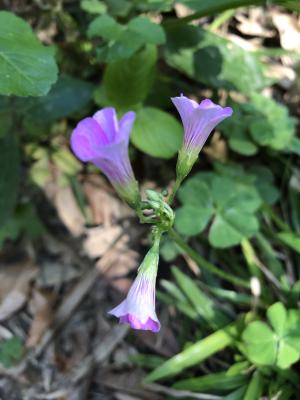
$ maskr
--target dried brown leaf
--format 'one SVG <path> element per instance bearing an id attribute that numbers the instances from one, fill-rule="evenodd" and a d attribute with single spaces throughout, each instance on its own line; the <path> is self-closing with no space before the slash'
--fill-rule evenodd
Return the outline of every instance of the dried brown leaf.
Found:
<path id="1" fill-rule="evenodd" d="M 32 297 L 30 307 L 32 312 L 34 316 L 29 332 L 26 344 L 27 347 L 32 347 L 36 346 L 39 342 L 41 338 L 46 331 L 50 325 L 53 319 L 53 305 L 56 297 L 54 293 L 47 291 L 43 290 L 35 289 Z"/>
<path id="2" fill-rule="evenodd" d="M 107 251 L 101 259 L 97 262 L 96 266 L 99 271 L 106 276 L 111 278 L 118 276 L 125 276 L 129 272 L 137 268 L 138 263 L 139 255 L 136 251 L 132 250 L 129 246 L 129 236 L 124 234 L 122 238 L 116 244 L 112 249 Z"/>
<path id="3" fill-rule="evenodd" d="M 108 227 L 100 226 L 93 228 L 87 229 L 87 237 L 84 242 L 84 249 L 87 255 L 92 258 L 96 258 L 102 256 L 111 246 L 122 233 L 122 228 L 117 225 Z"/>
<path id="4" fill-rule="evenodd" d="M 247 15 L 241 12 L 236 14 L 235 17 L 238 21 L 237 27 L 241 33 L 252 36 L 262 37 L 263 38 L 267 38 L 274 37 L 275 33 L 269 26 L 265 13 L 263 9 L 256 7 L 258 8 L 249 9 Z"/>
<path id="5" fill-rule="evenodd" d="M 93 218 L 95 224 L 101 224 L 106 227 L 110 227 L 115 221 L 121 218 L 129 215 L 133 215 L 129 207 L 125 206 L 120 199 L 116 197 L 114 190 L 110 187 L 100 175 L 90 175 L 86 180 L 83 185 L 85 194 L 88 202 L 90 206 Z"/>
<path id="6" fill-rule="evenodd" d="M 64 187 L 58 187 L 55 195 L 54 202 L 59 216 L 62 221 L 73 236 L 78 237 L 84 232 L 85 220 L 81 212 L 71 188 L 68 186 Z"/>
<path id="7" fill-rule="evenodd" d="M 5 265 L 0 268 L 0 297 L 1 301 L 0 306 L 0 322 L 8 318 L 17 311 L 24 306 L 28 299 L 30 290 L 30 284 L 37 274 L 38 270 L 36 266 L 30 261 L 27 260 L 22 263 L 18 263 L 13 265 Z"/>
<path id="8" fill-rule="evenodd" d="M 278 29 L 280 38 L 280 42 L 283 49 L 293 51 L 300 51 L 300 20 L 299 16 L 294 15 L 290 14 L 285 14 L 274 11 L 272 14 L 272 20 L 276 28 Z"/>

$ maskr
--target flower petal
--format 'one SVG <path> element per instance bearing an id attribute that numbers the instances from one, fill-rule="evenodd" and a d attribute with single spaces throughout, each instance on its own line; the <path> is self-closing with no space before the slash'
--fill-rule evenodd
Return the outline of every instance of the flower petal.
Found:
<path id="1" fill-rule="evenodd" d="M 195 109 L 198 107 L 198 103 L 196 101 L 189 99 L 182 95 L 181 96 L 172 98 L 171 99 L 173 103 L 177 109 L 180 115 L 184 127 L 185 129 L 187 125 L 190 117 Z"/>
<path id="2" fill-rule="evenodd" d="M 71 137 L 71 147 L 76 156 L 82 161 L 89 161 L 95 158 L 98 154 L 97 149 L 100 148 L 107 143 L 107 138 L 105 134 L 97 122 L 92 118 L 88 117 L 79 122 L 75 129 L 73 131 Z"/>
<path id="3" fill-rule="evenodd" d="M 214 103 L 209 99 L 205 99 L 201 101 L 199 105 L 199 108 L 206 109 L 215 107 L 219 107 L 222 108 L 221 106 L 217 105 Z"/>
<path id="4" fill-rule="evenodd" d="M 129 324 L 133 329 L 142 330 L 149 330 L 154 332 L 158 332 L 160 329 L 160 324 L 158 320 L 154 320 L 149 317 L 146 322 L 144 322 L 140 321 L 137 317 L 131 314 L 127 314 L 127 315 L 120 317 L 120 321 L 118 322 L 125 324 Z"/>
<path id="5" fill-rule="evenodd" d="M 102 129 L 105 133 L 108 139 L 109 144 L 117 139 L 117 134 L 119 129 L 118 122 L 116 114 L 115 109 L 111 107 L 110 107 L 100 110 L 93 115 L 93 117 L 101 127 Z"/>
<path id="6" fill-rule="evenodd" d="M 131 111 L 130 111 L 125 114 L 124 115 L 119 122 L 119 129 L 120 133 L 119 134 L 123 141 L 124 140 L 129 141 L 129 139 L 134 121 L 135 121 L 136 116 L 135 112 Z"/>
<path id="7" fill-rule="evenodd" d="M 185 135 L 184 139 L 186 148 L 191 151 L 196 150 L 199 152 L 205 143 L 213 129 L 222 121 L 226 118 L 232 115 L 232 110 L 229 106 L 223 109 L 220 105 L 215 105 L 210 101 L 203 104 L 193 111 L 185 130 Z"/>

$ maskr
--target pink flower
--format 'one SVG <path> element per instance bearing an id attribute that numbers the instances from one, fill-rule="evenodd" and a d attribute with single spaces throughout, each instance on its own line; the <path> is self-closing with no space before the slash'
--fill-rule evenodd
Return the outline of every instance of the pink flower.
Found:
<path id="1" fill-rule="evenodd" d="M 129 158 L 128 151 L 129 138 L 135 118 L 135 113 L 131 111 L 127 113 L 118 121 L 116 114 L 115 109 L 110 107 L 98 111 L 92 117 L 88 117 L 79 122 L 73 132 L 71 138 L 71 147 L 76 156 L 82 161 L 92 163 L 96 166 L 105 174 L 121 197 L 133 207 L 139 202 L 138 186 L 136 181 L 134 175 Z"/>
<path id="2" fill-rule="evenodd" d="M 213 129 L 223 120 L 231 116 L 233 111 L 231 107 L 226 107 L 224 108 L 219 105 L 215 104 L 209 99 L 202 100 L 200 104 L 182 95 L 181 96 L 172 98 L 172 100 L 180 115 L 184 129 L 184 135 L 183 146 L 179 153 L 178 165 L 177 167 L 179 171 L 184 177 L 188 174 L 197 158 L 199 153 Z"/>
<path id="3" fill-rule="evenodd" d="M 120 304 L 108 313 L 119 318 L 119 323 L 128 324 L 134 329 L 141 330 L 149 330 L 153 332 L 158 332 L 160 329 L 160 324 L 155 311 L 155 293 L 156 277 L 157 273 L 159 256 L 158 251 L 158 245 L 156 242 L 146 255 L 143 262 L 139 268 L 137 277 L 131 287 L 125 300 Z"/>

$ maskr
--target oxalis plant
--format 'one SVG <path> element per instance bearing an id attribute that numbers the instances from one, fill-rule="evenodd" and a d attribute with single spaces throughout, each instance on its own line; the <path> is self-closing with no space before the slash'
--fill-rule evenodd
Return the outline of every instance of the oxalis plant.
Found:
<path id="1" fill-rule="evenodd" d="M 98 111 L 92 117 L 88 117 L 79 122 L 71 135 L 71 147 L 77 158 L 84 162 L 91 162 L 105 174 L 119 195 L 130 207 L 134 209 L 141 223 L 151 224 L 152 245 L 138 269 L 137 277 L 131 287 L 125 300 L 108 313 L 118 317 L 120 323 L 129 324 L 133 329 L 148 330 L 155 332 L 160 331 L 160 323 L 155 310 L 155 293 L 156 279 L 159 262 L 159 247 L 162 235 L 171 232 L 175 217 L 172 205 L 175 195 L 181 184 L 190 172 L 202 148 L 213 129 L 222 121 L 232 115 L 232 107 L 224 108 L 208 99 L 203 100 L 200 104 L 182 95 L 182 96 L 171 98 L 180 115 L 184 130 L 184 136 L 182 146 L 178 154 L 175 185 L 169 195 L 165 190 L 161 193 L 151 190 L 146 191 L 147 197 L 143 200 L 131 165 L 128 153 L 128 147 L 130 135 L 135 118 L 135 112 L 129 111 L 118 121 L 115 109 L 110 107 Z"/>

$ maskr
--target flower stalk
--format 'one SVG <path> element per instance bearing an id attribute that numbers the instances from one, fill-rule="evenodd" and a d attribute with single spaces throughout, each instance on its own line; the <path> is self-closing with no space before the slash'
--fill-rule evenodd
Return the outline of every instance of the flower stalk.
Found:
<path id="1" fill-rule="evenodd" d="M 229 106 L 224 108 L 205 98 L 200 104 L 182 95 L 171 99 L 179 112 L 184 128 L 184 136 L 182 146 L 179 151 L 176 169 L 176 179 L 171 194 L 161 193 L 151 190 L 146 190 L 146 200 L 141 200 L 138 183 L 135 178 L 128 154 L 128 148 L 131 131 L 135 118 L 135 113 L 129 111 L 118 121 L 115 109 L 110 107 L 100 110 L 93 115 L 80 121 L 74 130 L 71 137 L 71 147 L 74 153 L 81 161 L 92 163 L 104 173 L 119 195 L 128 205 L 134 209 L 141 223 L 152 224 L 152 245 L 138 269 L 136 277 L 125 299 L 108 313 L 118 318 L 120 323 L 130 325 L 133 329 L 148 330 L 157 333 L 160 329 L 160 323 L 156 314 L 155 305 L 155 290 L 159 259 L 159 247 L 161 238 L 164 233 L 168 232 L 173 239 L 199 266 L 232 283 L 249 289 L 249 283 L 223 271 L 207 261 L 195 252 L 172 228 L 174 223 L 175 215 L 171 207 L 177 192 L 198 158 L 199 153 L 213 129 L 223 120 L 232 114 L 232 110 Z"/>

